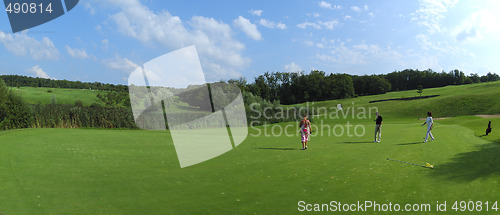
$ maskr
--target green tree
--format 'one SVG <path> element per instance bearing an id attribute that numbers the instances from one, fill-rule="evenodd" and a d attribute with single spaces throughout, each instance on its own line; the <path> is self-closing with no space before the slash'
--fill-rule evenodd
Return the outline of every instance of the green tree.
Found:
<path id="1" fill-rule="evenodd" d="M 417 92 L 418 94 L 419 92 L 421 98 L 423 91 L 423 86 L 422 85 L 418 85 Z"/>

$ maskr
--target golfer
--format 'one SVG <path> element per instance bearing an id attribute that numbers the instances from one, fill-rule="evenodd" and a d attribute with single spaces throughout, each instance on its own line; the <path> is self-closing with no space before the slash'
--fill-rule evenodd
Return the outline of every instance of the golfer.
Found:
<path id="1" fill-rule="evenodd" d="M 309 139 L 309 137 L 311 130 L 311 124 L 309 120 L 308 120 L 306 115 L 304 115 L 304 119 L 301 121 L 299 126 L 300 128 L 301 138 L 302 146 L 303 146 L 302 150 L 308 149 L 307 148 L 307 143 Z"/>
<path id="2" fill-rule="evenodd" d="M 376 115 L 378 117 L 374 120 L 376 124 L 375 129 L 375 138 L 373 142 L 380 142 L 381 140 L 381 130 L 382 120 L 383 122 L 382 116 L 378 113 L 380 112 L 376 112 Z M 377 133 L 378 135 L 378 141 L 377 138 Z"/>
<path id="3" fill-rule="evenodd" d="M 428 118 L 427 116 L 426 122 L 425 121 L 422 125 L 423 127 L 426 123 L 427 124 L 427 131 L 424 143 L 426 143 L 428 139 L 429 135 L 431 137 L 431 141 L 435 140 L 434 139 L 433 135 L 432 135 L 431 131 L 433 127 L 433 122 L 432 113 L 429 111 L 427 114 Z"/>

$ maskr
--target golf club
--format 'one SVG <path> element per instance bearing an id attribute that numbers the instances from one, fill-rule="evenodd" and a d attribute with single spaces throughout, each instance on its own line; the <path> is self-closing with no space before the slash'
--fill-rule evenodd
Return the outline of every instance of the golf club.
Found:
<path id="1" fill-rule="evenodd" d="M 433 169 L 434 167 L 434 165 L 427 163 L 424 165 L 417 164 L 404 161 L 396 160 L 388 158 L 386 159 L 392 161 L 403 163 L 404 163 L 412 165 L 419 166 L 426 168 L 430 168 Z"/>

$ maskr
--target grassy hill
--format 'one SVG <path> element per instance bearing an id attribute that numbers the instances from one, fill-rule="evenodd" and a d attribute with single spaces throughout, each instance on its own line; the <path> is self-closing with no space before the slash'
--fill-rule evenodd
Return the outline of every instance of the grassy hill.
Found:
<path id="1" fill-rule="evenodd" d="M 500 132 L 497 128 L 500 118 L 486 119 L 474 116 L 462 116 L 476 114 L 498 114 L 498 94 L 500 82 L 473 85 L 455 86 L 424 90 L 424 95 L 440 94 L 440 97 L 418 100 L 368 103 L 372 100 L 418 96 L 416 91 L 400 92 L 335 101 L 315 102 L 314 108 L 330 108 L 342 103 L 346 112 L 354 103 L 355 113 L 333 119 L 330 111 L 324 116 L 313 117 L 314 132 L 307 150 L 302 151 L 295 121 L 253 128 L 244 142 L 233 150 L 211 160 L 186 168 L 180 169 L 171 135 L 167 131 L 72 129 L 29 129 L 0 132 L 0 214 L 256 214 L 295 214 L 299 212 L 298 202 L 328 204 L 332 201 L 354 204 L 358 201 L 375 201 L 379 204 L 421 205 L 428 204 L 432 207 L 426 212 L 385 212 L 391 214 L 499 214 L 492 205 L 499 201 L 500 161 Z M 381 143 L 373 143 L 374 116 L 362 118 L 358 108 L 377 107 L 384 117 Z M 436 120 L 433 131 L 436 141 L 422 143 L 426 128 L 420 126 L 427 110 L 432 110 L 436 117 L 456 117 Z M 483 202 L 481 211 L 456 212 L 452 208 L 454 201 Z M 434 170 L 390 161 L 387 158 L 422 164 L 428 162 L 435 165 Z M 447 213 L 436 211 L 436 201 L 447 202 Z M 489 119 L 493 121 L 493 133 L 482 137 Z M 341 214 L 383 214 L 372 210 L 364 212 L 334 212 Z M 485 202 L 490 201 L 487 212 Z M 353 125 L 349 131 L 347 124 Z"/>
<path id="2" fill-rule="evenodd" d="M 482 114 L 500 114 L 500 99 L 498 96 L 500 93 L 500 81 L 494 82 L 467 85 L 440 87 L 440 88 L 424 89 L 423 96 L 428 95 L 440 95 L 437 97 L 424 99 L 405 101 L 404 100 L 369 103 L 370 101 L 388 99 L 414 97 L 419 95 L 416 90 L 386 93 L 382 95 L 366 96 L 348 99 L 319 102 L 315 102 L 311 105 L 318 109 L 321 107 L 336 107 L 340 102 L 344 108 L 352 107 L 354 102 L 354 108 L 362 107 L 366 108 L 371 107 L 377 107 L 381 113 L 385 116 L 396 119 L 403 118 L 424 118 L 427 111 L 432 111 L 434 117 L 447 117 L 462 116 Z"/>
<path id="3" fill-rule="evenodd" d="M 98 103 L 100 102 L 96 95 L 102 91 L 95 90 L 81 89 L 75 89 L 53 88 L 44 88 L 26 87 L 14 88 L 14 87 L 10 89 L 14 91 L 18 94 L 21 95 L 24 100 L 29 103 L 34 104 L 40 103 L 45 104 L 49 104 L 52 102 L 52 98 L 55 96 L 57 104 L 74 104 L 78 100 L 82 101 L 84 105 L 88 106 L 94 103 Z"/>

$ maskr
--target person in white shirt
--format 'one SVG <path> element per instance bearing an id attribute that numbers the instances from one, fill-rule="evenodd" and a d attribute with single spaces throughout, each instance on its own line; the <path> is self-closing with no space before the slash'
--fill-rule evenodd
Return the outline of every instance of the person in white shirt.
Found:
<path id="1" fill-rule="evenodd" d="M 435 140 L 434 139 L 433 135 L 432 135 L 431 131 L 433 127 L 433 122 L 432 113 L 429 111 L 427 114 L 428 118 L 427 116 L 426 122 L 425 121 L 422 125 L 423 127 L 426 123 L 427 124 L 427 131 L 424 143 L 427 142 L 429 136 L 431 137 L 431 141 Z"/>
<path id="2" fill-rule="evenodd" d="M 380 142 L 381 140 L 381 125 L 383 120 L 382 117 L 379 113 L 380 112 L 376 112 L 376 116 L 377 116 L 376 120 L 373 120 L 376 122 L 375 131 L 375 138 L 373 142 Z M 377 133 L 378 135 L 378 141 L 377 138 Z"/>

